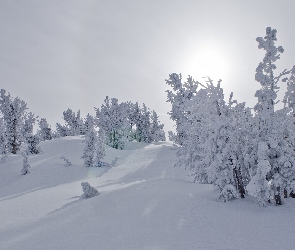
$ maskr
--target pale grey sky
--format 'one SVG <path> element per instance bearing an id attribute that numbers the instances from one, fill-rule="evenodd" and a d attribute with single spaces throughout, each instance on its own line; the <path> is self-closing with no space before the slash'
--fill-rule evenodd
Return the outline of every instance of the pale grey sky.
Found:
<path id="1" fill-rule="evenodd" d="M 194 0 L 95 0 L 72 1 L 66 0 L 0 0 L 0 88 L 4 88 L 14 97 L 18 96 L 27 102 L 30 110 L 35 114 L 46 118 L 55 130 L 55 122 L 61 122 L 62 112 L 69 108 L 76 112 L 80 108 L 83 118 L 87 113 L 94 114 L 94 107 L 100 107 L 106 95 L 117 98 L 121 101 L 129 101 L 144 103 L 159 114 L 161 122 L 166 124 L 165 130 L 172 130 L 172 124 L 166 114 L 170 109 L 165 92 L 168 88 L 164 82 L 170 72 L 182 73 L 184 78 L 189 74 L 199 81 L 209 73 L 215 81 L 220 78 L 227 98 L 232 90 L 236 99 L 241 102 L 246 101 L 251 108 L 256 102 L 254 95 L 259 85 L 254 79 L 255 69 L 265 53 L 257 48 L 256 36 L 265 36 L 265 29 L 268 25 L 278 30 L 278 45 L 282 45 L 285 51 L 277 65 L 279 69 L 290 68 L 295 64 L 295 17 L 294 13 L 295 1 L 291 0 L 242 0 Z"/>

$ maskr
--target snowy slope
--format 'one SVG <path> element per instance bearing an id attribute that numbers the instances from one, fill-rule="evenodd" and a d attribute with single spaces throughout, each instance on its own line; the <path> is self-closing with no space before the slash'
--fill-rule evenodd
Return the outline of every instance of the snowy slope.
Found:
<path id="1" fill-rule="evenodd" d="M 295 246 L 293 240 L 295 229 L 295 199 L 284 199 L 284 206 L 269 206 L 265 208 L 258 207 L 250 197 L 226 203 L 216 202 L 213 187 L 209 185 L 201 185 L 190 182 L 183 169 L 175 169 L 173 165 L 175 158 L 175 151 L 172 144 L 168 142 L 150 144 L 138 143 L 129 143 L 126 150 L 107 149 L 106 161 L 110 162 L 117 156 L 121 157 L 114 168 L 85 168 L 80 158 L 84 146 L 82 137 L 67 137 L 42 143 L 43 154 L 29 157 L 32 172 L 21 177 L 22 157 L 19 155 L 10 157 L 0 168 L 0 249 L 28 250 L 75 249 L 194 249 L 214 250 L 277 249 L 294 250 Z M 82 192 L 81 181 L 87 181 L 102 194 L 90 199 L 79 199 Z M 63 155 L 74 164 L 69 167 L 59 158 Z"/>

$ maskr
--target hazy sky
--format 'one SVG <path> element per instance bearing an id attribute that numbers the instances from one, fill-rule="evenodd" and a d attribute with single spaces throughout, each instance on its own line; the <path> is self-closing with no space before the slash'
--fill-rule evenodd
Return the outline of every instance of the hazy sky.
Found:
<path id="1" fill-rule="evenodd" d="M 209 74 L 214 80 L 223 79 L 222 83 L 227 99 L 230 92 L 234 91 L 234 96 L 239 102 L 246 101 L 251 108 L 256 102 L 254 95 L 260 84 L 254 81 L 255 70 L 265 53 L 257 48 L 256 36 L 265 36 L 265 29 L 268 25 L 278 30 L 278 45 L 283 45 L 285 52 L 277 64 L 279 70 L 292 67 L 295 62 L 295 1 L 273 0 L 194 0 L 95 0 L 72 1 L 60 0 L 0 0 L 0 88 L 4 88 L 14 97 L 18 96 L 27 102 L 30 111 L 41 117 L 45 117 L 55 130 L 55 122 L 62 122 L 62 112 L 69 108 L 76 112 L 79 108 L 83 117 L 88 113 L 95 115 L 94 107 L 100 107 L 106 96 L 115 97 L 122 101 L 128 101 L 144 103 L 159 114 L 161 122 L 166 124 L 166 130 L 173 129 L 167 114 L 170 108 L 166 100 L 166 87 L 165 80 L 171 72 L 182 73 L 184 78 L 189 74 L 201 82 L 201 77 Z"/>

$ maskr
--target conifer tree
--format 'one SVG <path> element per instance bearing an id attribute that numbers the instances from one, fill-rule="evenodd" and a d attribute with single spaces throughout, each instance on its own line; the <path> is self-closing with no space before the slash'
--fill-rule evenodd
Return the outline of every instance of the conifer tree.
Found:
<path id="1" fill-rule="evenodd" d="M 5 130 L 4 119 L 2 118 L 0 118 L 0 154 L 5 155 L 7 154 L 7 143 L 5 134 Z"/>
<path id="2" fill-rule="evenodd" d="M 53 136 L 52 135 L 52 131 L 46 119 L 47 118 L 40 118 L 42 119 L 38 120 L 38 124 L 40 129 L 39 129 L 37 133 L 41 141 L 50 140 L 51 140 Z"/>
<path id="3" fill-rule="evenodd" d="M 96 147 L 96 151 L 95 166 L 100 167 L 104 166 L 105 164 L 102 160 L 106 154 L 105 150 L 105 146 L 104 144 L 105 140 L 105 136 L 103 131 L 100 131 L 100 134 L 97 140 Z"/>
<path id="4" fill-rule="evenodd" d="M 4 89 L 1 89 L 0 94 L 0 110 L 3 116 L 5 126 L 5 130 L 7 142 L 7 147 L 9 153 L 16 154 L 19 150 L 21 144 L 22 138 L 21 128 L 22 128 L 24 121 L 27 108 L 27 104 L 23 101 L 18 98 L 18 97 L 13 99 Z"/>
<path id="5" fill-rule="evenodd" d="M 41 143 L 39 136 L 37 134 L 33 135 L 34 134 L 30 134 L 26 136 L 26 141 L 28 146 L 27 151 L 28 154 L 38 154 L 42 152 L 41 147 L 39 145 L 40 141 Z"/>
<path id="6" fill-rule="evenodd" d="M 164 124 L 160 124 L 158 118 L 159 118 L 156 112 L 153 110 L 151 114 L 150 131 L 150 137 L 152 142 L 165 141 L 166 139 L 164 129 L 163 131 Z"/>
<path id="7" fill-rule="evenodd" d="M 69 135 L 70 133 L 67 127 L 64 126 L 59 123 L 56 123 L 56 137 L 64 137 Z"/>
<path id="8" fill-rule="evenodd" d="M 67 110 L 63 112 L 63 117 L 66 123 L 66 127 L 68 128 L 68 135 L 78 135 L 83 134 L 83 121 L 80 116 L 80 109 L 77 113 L 77 116 L 71 109 L 67 109 Z"/>
<path id="9" fill-rule="evenodd" d="M 124 149 L 124 144 L 126 140 L 126 136 L 130 130 L 130 124 L 128 120 L 128 114 L 126 111 L 126 105 L 123 103 L 119 104 L 118 99 L 114 98 L 111 99 L 107 96 L 105 100 L 103 105 L 102 103 L 101 109 L 96 109 L 96 113 L 97 123 L 98 127 L 105 132 L 106 139 L 106 143 L 110 146 L 117 149 Z"/>
<path id="10" fill-rule="evenodd" d="M 280 46 L 276 47 L 275 42 L 277 40 L 276 35 L 277 31 L 268 27 L 266 30 L 266 34 L 265 38 L 259 37 L 256 39 L 259 44 L 258 48 L 266 50 L 266 52 L 262 62 L 257 66 L 255 78 L 261 85 L 261 89 L 257 90 L 255 95 L 258 99 L 258 102 L 254 108 L 256 116 L 258 131 L 256 143 L 261 146 L 254 146 L 251 154 L 254 156 L 256 164 L 251 165 L 252 172 L 262 180 L 259 181 L 262 190 L 266 189 L 265 184 L 262 178 L 265 178 L 266 181 L 273 181 L 272 189 L 273 196 L 277 196 L 276 201 L 281 200 L 281 196 L 283 192 L 282 180 L 281 172 L 283 172 L 284 164 L 281 164 L 282 159 L 289 156 L 292 150 L 290 147 L 290 139 L 288 129 L 288 125 L 283 128 L 281 124 L 288 123 L 280 118 L 287 118 L 287 114 L 285 110 L 281 110 L 275 111 L 274 107 L 276 103 L 275 101 L 277 97 L 278 83 L 280 81 L 281 77 L 289 73 L 286 69 L 276 77 L 274 75 L 274 71 L 276 68 L 275 61 L 281 58 L 279 53 L 283 53 L 284 49 Z M 265 144 L 264 150 L 266 155 L 262 165 L 260 162 L 259 153 L 262 144 Z M 259 194 L 258 200 L 260 205 L 265 205 L 264 191 Z M 258 149 L 258 153 L 254 152 Z M 266 176 L 263 174 L 266 172 Z"/>
<path id="11" fill-rule="evenodd" d="M 184 109 L 185 103 L 192 98 L 195 94 L 198 87 L 199 83 L 194 81 L 190 75 L 188 78 L 186 83 L 182 83 L 182 75 L 174 73 L 169 75 L 169 79 L 166 80 L 166 84 L 172 87 L 174 91 L 167 90 L 167 102 L 170 102 L 172 106 L 172 110 L 169 114 L 171 119 L 176 122 L 176 133 L 177 139 L 176 143 L 180 144 L 181 146 L 187 137 L 186 130 L 187 125 L 191 122 L 188 121 L 187 113 Z"/>
<path id="12" fill-rule="evenodd" d="M 94 120 L 92 116 L 89 116 L 89 129 L 85 136 L 85 141 L 84 139 L 85 145 L 83 152 L 82 159 L 84 159 L 84 166 L 87 167 L 92 167 L 95 165 L 94 156 L 96 149 L 95 147 L 98 139 L 97 138 L 97 133 L 94 128 Z"/>
<path id="13" fill-rule="evenodd" d="M 31 112 L 24 115 L 24 123 L 23 123 L 21 128 L 22 140 L 25 141 L 27 137 L 33 134 L 33 126 L 35 123 L 36 118 L 34 116 Z"/>

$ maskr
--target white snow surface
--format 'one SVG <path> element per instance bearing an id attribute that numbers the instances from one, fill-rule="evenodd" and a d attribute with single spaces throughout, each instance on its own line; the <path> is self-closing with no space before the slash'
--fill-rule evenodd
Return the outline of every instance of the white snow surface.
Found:
<path id="1" fill-rule="evenodd" d="M 295 229 L 295 199 L 283 199 L 284 205 L 278 206 L 268 204 L 266 208 L 259 207 L 251 197 L 224 203 L 216 201 L 216 194 L 212 185 L 194 184 L 183 169 L 173 167 L 176 158 L 173 143 L 167 142 L 149 144 L 141 143 L 129 143 L 126 150 L 107 149 L 105 161 L 110 163 L 117 156 L 121 157 L 113 168 L 85 168 L 81 157 L 84 146 L 82 137 L 77 136 L 56 139 L 40 143 L 44 153 L 29 157 L 30 173 L 21 176 L 22 155 L 10 156 L 0 167 L 0 249 L 27 250 L 45 250 L 60 249 L 64 250 L 99 249 L 105 250 L 112 249 L 132 250 L 143 249 L 158 250 L 189 249 L 212 250 L 231 250 L 276 249 L 291 250 L 295 249 L 294 237 Z M 101 194 L 88 200 L 80 198 L 82 193 L 81 182 L 87 182 Z M 68 158 L 74 164 L 67 167 L 61 156 Z"/>

